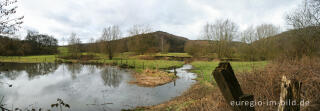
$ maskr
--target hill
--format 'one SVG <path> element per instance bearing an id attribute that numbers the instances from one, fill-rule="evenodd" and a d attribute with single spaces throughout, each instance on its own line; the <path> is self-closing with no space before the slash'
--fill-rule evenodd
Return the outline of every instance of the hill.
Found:
<path id="1" fill-rule="evenodd" d="M 117 49 L 121 52 L 135 52 L 143 54 L 144 53 L 164 52 L 184 52 L 184 47 L 185 43 L 189 40 L 187 38 L 178 36 L 161 31 L 158 31 L 149 33 L 143 34 L 141 34 L 124 38 L 114 41 L 117 45 Z"/>
<path id="2" fill-rule="evenodd" d="M 261 53 L 271 59 L 271 58 L 275 58 L 280 56 L 287 57 L 300 57 L 306 55 L 306 56 L 319 55 L 320 49 L 319 51 L 320 48 L 318 44 L 320 44 L 320 32 L 319 27 L 308 27 L 306 28 L 293 30 L 289 30 L 281 33 L 277 35 L 269 37 L 253 42 L 253 45 L 257 46 L 261 46 L 255 48 L 260 49 L 266 50 L 265 51 Z"/>

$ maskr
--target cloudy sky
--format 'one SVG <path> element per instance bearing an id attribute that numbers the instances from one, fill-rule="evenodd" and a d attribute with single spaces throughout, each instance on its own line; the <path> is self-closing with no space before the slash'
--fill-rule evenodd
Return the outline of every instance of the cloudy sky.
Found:
<path id="1" fill-rule="evenodd" d="M 284 18 L 285 13 L 295 8 L 303 0 L 19 0 L 19 6 L 18 13 L 25 16 L 22 33 L 25 30 L 32 30 L 55 36 L 61 41 L 63 37 L 68 38 L 71 32 L 77 33 L 83 42 L 87 42 L 90 38 L 99 38 L 103 28 L 112 25 L 119 25 L 123 33 L 126 37 L 128 28 L 135 24 L 148 24 L 152 26 L 154 30 L 159 30 L 168 32 L 179 36 L 183 36 L 192 39 L 197 39 L 199 36 L 203 25 L 207 23 L 212 23 L 218 19 L 230 19 L 238 24 L 240 31 L 251 25 L 256 25 L 264 23 L 271 23 L 280 26 L 285 30 L 287 27 Z"/>

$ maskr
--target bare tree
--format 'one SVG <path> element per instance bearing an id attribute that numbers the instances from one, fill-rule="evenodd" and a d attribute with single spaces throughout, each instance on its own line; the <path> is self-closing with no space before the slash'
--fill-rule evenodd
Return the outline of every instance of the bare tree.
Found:
<path id="1" fill-rule="evenodd" d="M 203 37 L 205 40 L 209 40 L 212 45 L 210 45 L 214 47 L 215 51 L 218 55 L 219 58 L 226 57 L 231 57 L 232 55 L 231 45 L 232 41 L 236 36 L 238 28 L 236 24 L 233 22 L 227 19 L 225 20 L 223 20 L 219 19 L 221 20 L 216 20 L 214 24 L 211 24 L 207 23 L 204 27 L 203 33 Z"/>
<path id="2" fill-rule="evenodd" d="M 258 49 L 260 49 L 255 53 L 259 53 L 256 55 L 259 56 L 259 59 L 263 60 L 267 59 L 269 47 L 268 46 L 269 40 L 265 38 L 270 37 L 276 35 L 280 33 L 280 27 L 278 27 L 272 24 L 261 24 L 256 27 L 256 40 L 260 40 L 260 41 L 256 43 L 254 47 Z"/>
<path id="3" fill-rule="evenodd" d="M 62 37 L 60 41 L 62 42 L 62 46 L 64 46 L 65 38 L 66 37 Z"/>
<path id="4" fill-rule="evenodd" d="M 141 24 L 143 25 L 134 25 L 128 30 L 129 36 L 132 36 L 142 34 L 149 33 L 153 31 L 152 27 L 149 25 L 145 25 Z"/>
<path id="5" fill-rule="evenodd" d="M 287 15 L 286 14 L 287 23 L 292 26 L 292 27 L 296 29 L 305 28 L 311 26 L 320 26 L 320 1 L 318 0 L 305 0 L 297 9 Z"/>
<path id="6" fill-rule="evenodd" d="M 297 9 L 290 13 L 286 15 L 286 20 L 288 24 L 292 26 L 294 30 L 293 31 L 292 38 L 295 40 L 292 40 L 295 47 L 294 46 L 295 51 L 294 52 L 296 56 L 300 56 L 305 55 L 309 56 L 317 54 L 320 48 L 319 44 L 320 42 L 320 38 L 319 36 L 320 30 L 319 31 L 320 26 L 320 0 L 305 0 Z M 286 55 L 290 55 L 292 54 L 288 54 Z"/>
<path id="7" fill-rule="evenodd" d="M 78 57 L 80 52 L 81 52 L 80 47 L 81 42 L 80 38 L 75 34 L 77 33 L 71 33 L 69 40 L 69 45 L 68 43 L 69 47 L 68 45 L 68 50 L 72 55 L 74 57 Z"/>
<path id="8" fill-rule="evenodd" d="M 280 28 L 272 24 L 262 24 L 255 27 L 251 26 L 247 28 L 247 29 L 240 33 L 241 41 L 245 43 L 246 43 L 246 45 L 242 50 L 244 55 L 242 56 L 244 57 L 251 60 L 264 59 L 266 59 L 268 55 L 268 41 L 267 37 L 270 37 L 279 34 L 280 30 Z M 258 42 L 255 42 L 256 41 Z"/>
<path id="9" fill-rule="evenodd" d="M 278 27 L 272 24 L 262 24 L 256 27 L 256 32 L 257 36 L 256 34 L 258 40 L 268 37 L 273 36 L 277 34 L 279 34 L 280 30 L 280 27 Z"/>
<path id="10" fill-rule="evenodd" d="M 95 46 L 96 42 L 95 44 L 95 39 L 91 37 L 89 40 L 88 47 L 86 48 L 87 50 L 87 52 L 91 53 L 95 52 L 96 48 Z"/>
<path id="11" fill-rule="evenodd" d="M 248 59 L 252 61 L 254 61 L 256 56 L 256 51 L 255 47 L 253 43 L 254 43 L 254 41 L 258 40 L 257 33 L 256 29 L 252 26 L 248 27 L 247 29 L 240 33 L 241 41 L 245 43 L 247 43 L 242 47 L 242 51 L 241 49 L 243 55 L 242 56 L 243 58 Z"/>
<path id="12" fill-rule="evenodd" d="M 242 31 L 240 35 L 241 37 L 241 41 L 246 43 L 250 44 L 257 40 L 256 31 L 253 26 L 248 27 L 245 31 L 244 29 L 243 33 Z"/>
<path id="13" fill-rule="evenodd" d="M 104 52 L 108 54 L 110 60 L 111 60 L 116 52 L 115 47 L 116 43 L 115 45 L 115 40 L 120 39 L 121 37 L 121 31 L 119 27 L 119 26 L 114 25 L 103 29 L 103 32 L 101 38 L 101 42 L 105 50 L 103 50 Z"/>
<path id="14" fill-rule="evenodd" d="M 23 16 L 17 17 L 15 14 L 18 7 L 14 4 L 17 3 L 17 0 L 1 0 L 0 3 L 0 34 L 3 35 L 11 35 L 15 33 L 20 27 L 20 26 L 23 22 L 22 19 L 24 18 Z"/>

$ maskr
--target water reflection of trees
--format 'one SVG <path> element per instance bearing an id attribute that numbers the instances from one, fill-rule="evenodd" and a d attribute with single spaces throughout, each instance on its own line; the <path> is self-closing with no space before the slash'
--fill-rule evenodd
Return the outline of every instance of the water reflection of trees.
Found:
<path id="1" fill-rule="evenodd" d="M 0 70 L 3 75 L 12 80 L 16 79 L 17 77 L 21 75 L 23 71 L 26 71 L 28 75 L 29 79 L 32 79 L 37 76 L 45 75 L 49 73 L 53 72 L 58 69 L 58 64 L 48 63 L 5 63 L 4 65 L 0 67 Z"/>
<path id="2" fill-rule="evenodd" d="M 103 79 L 104 83 L 105 86 L 116 87 L 118 87 L 122 79 L 122 75 L 118 72 L 120 72 L 120 70 L 112 67 L 105 67 L 101 72 L 101 78 Z"/>
<path id="3" fill-rule="evenodd" d="M 88 69 L 90 74 L 92 74 L 96 73 L 96 72 L 98 65 L 88 65 Z"/>
<path id="4" fill-rule="evenodd" d="M 58 66 L 57 64 L 51 63 L 39 63 L 41 64 L 36 64 L 28 66 L 27 65 L 26 71 L 28 74 L 29 79 L 31 79 L 37 76 L 42 75 L 46 75 L 46 74 L 54 72 L 56 69 L 57 71 Z"/>
<path id="5" fill-rule="evenodd" d="M 67 68 L 70 72 L 72 79 L 76 79 L 77 78 L 77 74 L 78 74 L 82 71 L 83 65 L 81 64 L 67 64 Z"/>

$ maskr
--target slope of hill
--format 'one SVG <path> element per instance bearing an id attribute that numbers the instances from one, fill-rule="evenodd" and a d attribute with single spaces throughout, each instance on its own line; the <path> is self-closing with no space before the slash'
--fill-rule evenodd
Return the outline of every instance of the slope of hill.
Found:
<path id="1" fill-rule="evenodd" d="M 187 38 L 178 36 L 161 31 L 158 31 L 150 33 L 142 34 L 141 34 L 124 38 L 116 41 L 114 42 L 117 42 L 117 48 L 123 52 L 133 52 L 144 53 L 163 52 L 184 52 L 184 47 L 185 43 L 189 40 Z"/>
<path id="2" fill-rule="evenodd" d="M 277 35 L 265 38 L 254 42 L 253 45 L 260 46 L 255 48 L 266 50 L 262 53 L 265 55 L 270 57 L 268 58 L 275 58 L 280 56 L 289 57 L 300 57 L 304 55 L 308 56 L 315 55 L 319 55 L 320 49 L 319 51 L 320 48 L 318 44 L 320 44 L 320 32 L 319 27 L 310 27 L 306 28 L 297 30 L 291 30 L 283 32 Z"/>

